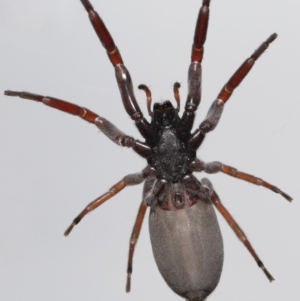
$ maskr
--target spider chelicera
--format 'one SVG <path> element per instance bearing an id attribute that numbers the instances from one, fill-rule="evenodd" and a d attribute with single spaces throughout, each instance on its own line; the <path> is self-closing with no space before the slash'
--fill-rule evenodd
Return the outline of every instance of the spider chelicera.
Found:
<path id="1" fill-rule="evenodd" d="M 150 218 L 150 232 L 153 251 L 159 270 L 170 287 L 178 294 L 190 301 L 204 300 L 214 289 L 218 283 L 221 274 L 223 261 L 223 247 L 222 238 L 213 208 L 215 206 L 248 250 L 270 281 L 275 280 L 265 267 L 242 230 L 223 205 L 209 180 L 205 178 L 199 182 L 194 176 L 194 172 L 216 173 L 221 172 L 236 178 L 262 186 L 282 195 L 288 202 L 293 199 L 278 188 L 259 178 L 239 171 L 232 167 L 219 162 L 205 163 L 195 156 L 207 133 L 215 129 L 220 119 L 225 104 L 235 89 L 242 81 L 251 69 L 255 62 L 276 38 L 277 34 L 272 34 L 237 70 L 224 86 L 211 106 L 206 117 L 196 130 L 192 131 L 196 111 L 201 99 L 201 64 L 208 25 L 210 0 L 204 0 L 198 16 L 192 48 L 191 61 L 188 72 L 188 95 L 181 118 L 179 114 L 180 108 L 179 83 L 175 83 L 173 89 L 177 105 L 175 109 L 170 101 L 155 103 L 151 109 L 151 92 L 145 84 L 138 87 L 146 93 L 148 114 L 152 117 L 150 124 L 142 113 L 134 95 L 130 74 L 124 64 L 120 53 L 104 23 L 88 0 L 80 0 L 88 14 L 95 31 L 107 53 L 110 60 L 115 69 L 115 73 L 124 107 L 145 140 L 144 143 L 125 134 L 109 121 L 87 109 L 59 99 L 25 92 L 5 91 L 5 95 L 15 96 L 40 102 L 46 105 L 80 117 L 86 121 L 94 124 L 111 140 L 119 146 L 131 148 L 139 155 L 147 160 L 147 166 L 139 173 L 127 175 L 106 192 L 88 205 L 73 221 L 65 232 L 66 237 L 86 214 L 92 211 L 126 187 L 144 182 L 144 192 L 130 240 L 126 292 L 130 291 L 133 255 L 147 207 L 151 207 Z"/>

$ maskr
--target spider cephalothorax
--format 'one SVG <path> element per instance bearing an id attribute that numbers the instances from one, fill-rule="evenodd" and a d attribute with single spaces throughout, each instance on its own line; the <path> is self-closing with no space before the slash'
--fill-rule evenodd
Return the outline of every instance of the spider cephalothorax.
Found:
<path id="1" fill-rule="evenodd" d="M 166 101 L 162 103 L 155 103 L 153 107 L 153 112 L 151 112 L 152 121 L 151 123 L 151 127 L 155 133 L 155 141 L 153 147 L 151 148 L 152 154 L 147 158 L 148 164 L 156 170 L 156 175 L 158 179 L 163 179 L 172 183 L 180 181 L 185 175 L 189 173 L 187 164 L 188 158 L 185 143 L 180 138 L 178 128 L 178 124 L 180 120 L 178 114 L 178 110 L 174 108 L 170 101 Z"/>

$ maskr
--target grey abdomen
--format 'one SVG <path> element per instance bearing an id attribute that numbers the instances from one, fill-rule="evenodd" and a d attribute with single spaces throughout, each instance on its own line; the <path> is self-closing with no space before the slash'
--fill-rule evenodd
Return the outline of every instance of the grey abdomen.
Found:
<path id="1" fill-rule="evenodd" d="M 151 209 L 149 220 L 149 227 L 153 253 L 158 267 L 161 274 L 167 283 L 174 292 L 188 300 L 201 301 L 205 299 L 215 288 L 219 281 L 223 264 L 223 243 L 221 234 L 217 219 L 212 203 L 200 200 L 190 208 L 173 211 L 164 210 L 157 206 Z"/>

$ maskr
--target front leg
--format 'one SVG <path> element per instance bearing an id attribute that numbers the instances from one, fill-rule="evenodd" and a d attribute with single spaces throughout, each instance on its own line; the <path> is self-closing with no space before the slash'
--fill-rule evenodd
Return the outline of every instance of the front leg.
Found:
<path id="1" fill-rule="evenodd" d="M 124 106 L 126 111 L 129 115 L 135 122 L 138 129 L 143 137 L 147 140 L 153 140 L 153 132 L 148 121 L 144 118 L 139 106 L 136 100 L 133 89 L 131 78 L 129 72 L 123 63 L 123 60 L 120 53 L 103 21 L 88 0 L 81 0 L 82 3 L 87 12 L 93 27 L 102 45 L 106 50 L 109 58 L 112 64 L 115 68 L 115 73 Z"/>
<path id="2" fill-rule="evenodd" d="M 201 64 L 204 50 L 204 46 L 206 39 L 209 17 L 209 10 L 210 0 L 203 0 L 202 5 L 199 11 L 195 30 L 191 56 L 191 63 L 189 67 L 188 74 L 188 94 L 183 115 L 179 124 L 180 129 L 182 138 L 184 139 L 188 137 L 193 126 L 195 116 L 195 112 L 200 104 L 201 98 Z"/>
<path id="3" fill-rule="evenodd" d="M 262 186 L 271 190 L 276 193 L 278 193 L 284 197 L 284 198 L 290 202 L 292 201 L 292 198 L 287 194 L 275 186 L 255 176 L 239 171 L 236 169 L 232 167 L 216 161 L 217 162 L 206 163 L 198 159 L 196 159 L 191 165 L 193 171 L 199 172 L 204 171 L 204 172 L 212 174 L 213 173 L 222 172 L 233 177 L 246 181 L 259 186 Z"/>
<path id="4" fill-rule="evenodd" d="M 263 53 L 276 38 L 277 34 L 274 33 L 263 43 L 260 46 L 249 58 L 245 60 L 243 64 L 239 67 L 233 75 L 221 90 L 217 98 L 213 103 L 210 108 L 204 121 L 200 125 L 198 129 L 192 134 L 188 141 L 188 146 L 193 149 L 198 149 L 204 139 L 205 135 L 209 132 L 214 130 L 219 122 L 223 111 L 223 107 L 232 94 L 235 89 L 243 80 L 252 68 L 255 62 Z"/>
<path id="5" fill-rule="evenodd" d="M 113 142 L 120 146 L 132 148 L 136 153 L 145 158 L 149 157 L 151 153 L 150 147 L 146 144 L 132 138 L 124 133 L 109 121 L 86 108 L 78 106 L 78 105 L 68 102 L 52 97 L 39 95 L 27 92 L 5 91 L 4 95 L 11 96 L 16 96 L 25 99 L 33 100 L 41 103 L 64 112 L 70 114 L 77 116 L 88 122 L 96 125 L 101 131 L 105 135 Z"/>

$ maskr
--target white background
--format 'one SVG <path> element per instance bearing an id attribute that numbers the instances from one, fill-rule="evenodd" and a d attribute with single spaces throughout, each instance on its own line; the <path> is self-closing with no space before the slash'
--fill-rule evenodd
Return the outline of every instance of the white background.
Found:
<path id="1" fill-rule="evenodd" d="M 128 300 L 132 301 L 181 300 L 167 286 L 159 274 L 152 256 L 146 220 L 135 255 L 131 294 L 125 294 L 126 269 L 129 238 L 141 197 L 142 186 L 128 188 L 83 220 L 66 239 L 63 235 L 64 230 L 85 205 L 104 192 L 126 174 L 139 171 L 147 164 L 131 150 L 119 148 L 98 131 L 96 127 L 76 118 L 28 100 L 1 95 L 0 106 L 0 300 L 38 300 Z M 255 300 L 290 301 L 299 300 L 300 261 L 299 148 L 300 105 L 299 92 L 299 55 L 300 5 L 297 1 L 261 0 L 213 0 L 203 67 L 203 95 L 196 122 L 200 123 L 221 88 L 236 69 L 270 34 L 276 31 L 280 36 L 259 60 L 245 80 L 227 103 L 220 123 L 215 131 L 208 135 L 197 156 L 206 161 L 217 160 L 261 177 L 293 196 L 295 201 L 291 204 L 271 191 L 229 177 L 224 174 L 209 176 L 223 202 L 245 231 L 257 252 L 277 281 L 270 284 L 249 254 L 219 215 L 225 246 L 225 262 L 220 284 L 208 300 L 251 301 Z M 0 0 L 0 89 L 23 90 L 56 97 L 85 106 L 111 121 L 126 133 L 142 139 L 122 106 L 112 67 L 93 30 L 80 1 L 64 0 Z M 187 90 L 186 80 L 194 28 L 201 1 L 149 1 L 93 0 L 93 4 L 112 34 L 131 73 L 135 87 L 142 82 L 150 86 L 154 101 L 173 100 L 172 84 L 177 80 L 182 84 L 181 93 L 183 108 Z M 139 104 L 147 117 L 145 94 L 136 90 Z"/>

